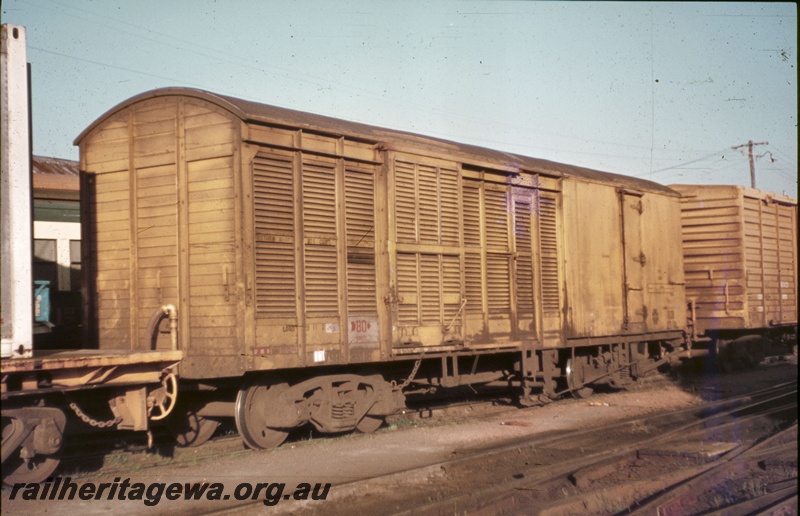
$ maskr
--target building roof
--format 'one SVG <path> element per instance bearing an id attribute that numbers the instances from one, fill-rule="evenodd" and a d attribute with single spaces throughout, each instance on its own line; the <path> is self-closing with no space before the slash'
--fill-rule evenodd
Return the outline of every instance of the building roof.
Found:
<path id="1" fill-rule="evenodd" d="M 50 157 L 34 156 L 32 160 L 33 184 L 33 191 L 49 190 L 54 191 L 79 192 L 79 163 L 76 161 Z"/>

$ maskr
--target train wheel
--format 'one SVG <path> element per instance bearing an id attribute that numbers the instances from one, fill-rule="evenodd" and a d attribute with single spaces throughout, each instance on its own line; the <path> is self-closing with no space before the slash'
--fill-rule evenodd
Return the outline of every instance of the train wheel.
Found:
<path id="1" fill-rule="evenodd" d="M 237 396 L 235 408 L 235 422 L 240 435 L 247 446 L 253 449 L 263 449 L 276 447 L 284 441 L 289 433 L 285 430 L 273 428 L 266 426 L 266 411 L 276 404 L 280 403 L 280 393 L 282 385 L 271 386 L 261 385 L 252 385 L 240 390 Z"/>
<path id="2" fill-rule="evenodd" d="M 741 363 L 735 351 L 734 341 L 729 341 L 721 339 L 717 341 L 715 349 L 716 361 L 716 365 L 722 373 L 733 373 L 741 368 Z"/>
<path id="3" fill-rule="evenodd" d="M 194 410 L 188 409 L 184 409 L 179 405 L 173 414 L 165 420 L 166 425 L 170 433 L 180 447 L 194 447 L 202 445 L 210 439 L 221 423 L 216 420 L 203 417 L 196 414 Z"/>
<path id="4" fill-rule="evenodd" d="M 356 426 L 357 430 L 362 433 L 371 433 L 375 432 L 379 428 L 380 428 L 384 421 L 384 418 L 372 416 L 367 415 L 362 418 Z"/>
<path id="5" fill-rule="evenodd" d="M 588 365 L 582 363 L 582 359 L 577 359 L 574 363 L 572 359 L 568 359 L 566 365 L 566 375 L 567 385 L 573 397 L 579 399 L 583 399 L 591 396 L 594 392 L 593 388 L 583 384 L 583 377 L 584 379 L 583 368 Z"/>
<path id="6" fill-rule="evenodd" d="M 20 456 L 23 448 L 19 447 L 10 454 L 2 463 L 3 482 L 11 486 L 20 483 L 40 483 L 50 477 L 60 463 L 61 449 L 56 453 L 48 455 L 37 454 L 31 459 L 24 459 Z M 3 418 L 2 437 L 2 445 L 4 449 L 15 432 L 19 430 L 18 421 L 12 418 Z"/>
<path id="7" fill-rule="evenodd" d="M 741 337 L 732 342 L 729 347 L 738 360 L 743 369 L 755 369 L 764 359 L 767 355 L 767 351 L 771 346 L 770 340 L 765 337 L 755 335 Z"/>

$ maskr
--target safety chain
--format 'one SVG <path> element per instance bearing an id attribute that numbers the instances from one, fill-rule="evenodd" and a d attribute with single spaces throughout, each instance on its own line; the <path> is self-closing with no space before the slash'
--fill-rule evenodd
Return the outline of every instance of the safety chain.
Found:
<path id="1" fill-rule="evenodd" d="M 104 428 L 108 428 L 120 422 L 123 419 L 119 417 L 105 421 L 98 421 L 92 418 L 86 414 L 79 408 L 75 402 L 70 402 L 69 406 L 73 411 L 83 422 L 88 424 L 93 427 Z"/>
<path id="2" fill-rule="evenodd" d="M 414 379 L 417 373 L 422 361 L 424 354 L 424 352 L 416 361 L 412 371 L 409 376 L 402 384 L 397 387 L 397 389 L 401 390 L 408 386 Z"/>

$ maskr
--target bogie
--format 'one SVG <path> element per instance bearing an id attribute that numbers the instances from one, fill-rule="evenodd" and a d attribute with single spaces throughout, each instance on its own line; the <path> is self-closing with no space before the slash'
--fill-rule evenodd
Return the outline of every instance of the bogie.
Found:
<path id="1" fill-rule="evenodd" d="M 365 376 L 349 374 L 314 377 L 292 384 L 273 378 L 251 377 L 237 395 L 235 414 L 237 427 L 242 438 L 249 447 L 258 449 L 274 447 L 283 442 L 290 430 L 310 423 L 321 433 L 338 433 L 358 429 L 363 432 L 375 431 L 380 425 L 384 417 L 400 410 L 405 406 L 403 393 L 378 375 Z"/>

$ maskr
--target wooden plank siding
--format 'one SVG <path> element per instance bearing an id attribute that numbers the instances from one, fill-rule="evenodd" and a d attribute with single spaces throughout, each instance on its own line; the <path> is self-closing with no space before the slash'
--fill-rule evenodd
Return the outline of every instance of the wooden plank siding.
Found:
<path id="1" fill-rule="evenodd" d="M 237 329 L 237 281 L 235 211 L 235 190 L 233 174 L 233 157 L 232 155 L 187 162 L 188 198 L 188 266 L 191 271 L 188 288 L 191 310 L 189 322 L 192 346 L 209 354 L 236 354 L 239 348 Z"/>
<path id="2" fill-rule="evenodd" d="M 91 139 L 86 142 L 82 165 L 93 191 L 86 200 L 93 215 L 92 249 L 97 277 L 92 294 L 97 311 L 96 338 L 101 349 L 170 349 L 170 338 L 164 322 L 154 344 L 147 330 L 151 319 L 166 303 L 175 305 L 179 312 L 181 344 L 190 360 L 181 365 L 189 376 L 216 376 L 227 368 L 231 374 L 238 374 L 240 358 L 232 359 L 217 372 L 192 371 L 202 356 L 239 356 L 240 342 L 238 301 L 242 299 L 237 262 L 235 215 L 236 184 L 234 176 L 234 138 L 236 122 L 220 109 L 203 103 L 186 102 L 176 97 L 167 97 L 133 106 L 122 114 L 96 129 Z"/>
<path id="3" fill-rule="evenodd" d="M 779 200 L 765 192 L 734 186 L 711 186 L 675 185 L 683 195 L 681 202 L 687 297 L 696 303 L 697 324 L 701 333 L 711 330 L 766 328 L 779 324 L 791 324 L 797 321 L 796 297 L 797 281 L 796 249 L 797 245 L 796 221 L 797 217 L 796 201 L 781 196 Z"/>
<path id="4" fill-rule="evenodd" d="M 178 299 L 178 229 L 177 182 L 174 172 L 174 164 L 145 168 L 136 168 L 136 185 L 137 185 L 135 257 L 137 265 L 133 272 L 136 278 L 134 296 L 138 299 L 137 312 L 139 343 L 136 349 L 146 350 L 152 347 L 151 336 L 147 334 L 148 323 L 155 312 L 165 304 L 175 304 Z M 159 333 L 155 349 L 170 349 L 169 336 Z"/>
<path id="5" fill-rule="evenodd" d="M 84 234 L 88 236 L 82 239 L 84 260 L 92 256 L 103 256 L 102 260 L 95 260 L 94 266 L 84 268 L 88 281 L 84 281 L 85 288 L 94 290 L 86 296 L 92 298 L 91 313 L 87 314 L 87 329 L 93 333 L 95 344 L 103 349 L 120 350 L 131 349 L 131 317 L 133 312 L 131 300 L 130 219 L 130 183 L 127 171 L 130 127 L 128 113 L 122 113 L 107 121 L 96 133 L 96 138 L 87 144 L 81 157 L 81 170 L 96 172 L 82 181 L 89 191 L 82 197 L 87 203 L 83 210 L 86 216 Z"/>
<path id="6" fill-rule="evenodd" d="M 796 213 L 791 206 L 766 200 L 762 197 L 755 197 L 745 194 L 743 201 L 745 263 L 747 274 L 747 303 L 749 307 L 748 322 L 749 327 L 766 327 L 782 324 L 797 323 L 797 303 L 796 292 L 797 284 L 795 268 L 793 268 L 797 234 L 793 227 Z"/>

